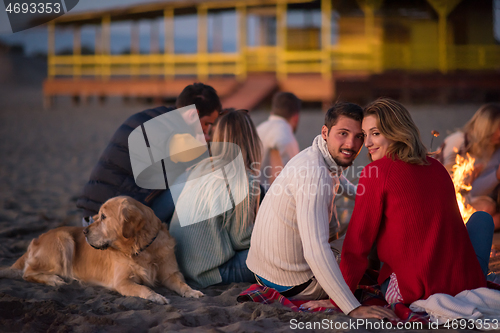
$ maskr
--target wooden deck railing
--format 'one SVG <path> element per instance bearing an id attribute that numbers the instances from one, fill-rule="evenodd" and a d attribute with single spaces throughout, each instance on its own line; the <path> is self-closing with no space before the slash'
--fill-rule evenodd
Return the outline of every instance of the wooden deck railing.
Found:
<path id="1" fill-rule="evenodd" d="M 49 78 L 61 76 L 68 77 L 97 77 L 106 78 L 123 76 L 132 77 L 158 77 L 173 78 L 177 76 L 197 76 L 200 80 L 214 75 L 232 75 L 243 79 L 247 72 L 274 72 L 284 75 L 291 73 L 330 73 L 334 71 L 359 71 L 378 72 L 398 69 L 416 71 L 431 71 L 440 69 L 439 51 L 436 45 L 415 45 L 387 44 L 379 48 L 371 48 L 364 46 L 335 46 L 322 50 L 298 51 L 284 51 L 274 46 L 256 47 L 247 47 L 243 53 L 158 54 L 104 55 L 49 55 L 48 64 Z M 447 45 L 447 70 L 500 70 L 500 45 Z"/>

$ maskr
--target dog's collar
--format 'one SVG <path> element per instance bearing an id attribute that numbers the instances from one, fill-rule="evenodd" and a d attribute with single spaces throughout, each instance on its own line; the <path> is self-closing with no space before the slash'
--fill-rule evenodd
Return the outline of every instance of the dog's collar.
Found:
<path id="1" fill-rule="evenodd" d="M 136 251 L 134 255 L 136 256 L 138 255 L 146 249 L 154 242 L 157 237 L 159 233 L 159 230 L 158 232 L 147 245 L 141 248 L 137 251 Z"/>

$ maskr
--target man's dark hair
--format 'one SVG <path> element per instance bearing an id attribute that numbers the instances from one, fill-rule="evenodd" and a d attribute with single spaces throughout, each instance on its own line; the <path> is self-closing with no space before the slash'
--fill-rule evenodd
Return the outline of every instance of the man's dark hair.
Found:
<path id="1" fill-rule="evenodd" d="M 325 126 L 330 130 L 332 126 L 336 125 L 337 121 L 340 116 L 345 116 L 355 120 L 361 122 L 363 118 L 363 109 L 358 105 L 351 103 L 345 103 L 337 102 L 328 110 L 325 116 Z"/>
<path id="2" fill-rule="evenodd" d="M 271 113 L 275 115 L 280 116 L 286 119 L 290 118 L 299 112 L 301 107 L 301 100 L 292 93 L 288 92 L 278 92 L 273 96 L 272 105 L 272 109 Z"/>
<path id="3" fill-rule="evenodd" d="M 216 110 L 219 114 L 222 110 L 222 106 L 219 98 L 214 88 L 208 85 L 201 83 L 194 83 L 194 84 L 186 86 L 183 90 L 179 95 L 176 101 L 176 107 L 179 108 L 193 104 L 195 104 L 197 109 L 199 113 L 199 117 L 209 116 Z"/>

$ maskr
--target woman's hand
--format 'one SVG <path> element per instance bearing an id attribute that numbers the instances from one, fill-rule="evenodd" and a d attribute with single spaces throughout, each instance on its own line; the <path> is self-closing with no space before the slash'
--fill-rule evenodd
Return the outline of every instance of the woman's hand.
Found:
<path id="1" fill-rule="evenodd" d="M 485 165 L 482 163 L 475 163 L 474 165 L 474 169 L 471 176 L 470 183 L 468 184 L 472 184 L 473 181 L 481 174 L 484 169 Z"/>
<path id="2" fill-rule="evenodd" d="M 497 178 L 500 182 L 500 164 L 498 168 L 497 167 L 496 176 Z"/>
<path id="3" fill-rule="evenodd" d="M 480 175 L 484 168 L 484 164 L 480 163 L 476 163 L 475 165 L 474 163 L 474 169 L 466 174 L 463 180 L 463 182 L 466 186 L 467 185 L 471 186 L 475 179 Z M 498 178 L 498 173 L 499 171 L 497 169 L 497 176 Z"/>
<path id="4" fill-rule="evenodd" d="M 364 318 L 387 319 L 399 319 L 393 311 L 379 306 L 361 306 L 351 311 L 348 315 L 354 318 L 359 318 L 364 319 Z M 329 298 L 325 300 L 321 300 L 311 301 L 305 303 L 300 306 L 300 309 L 306 309 L 310 310 L 318 308 L 332 308 L 336 306 L 330 302 Z"/>
<path id="5" fill-rule="evenodd" d="M 320 300 L 310 301 L 305 303 L 300 306 L 300 309 L 307 309 L 309 310 L 319 308 L 321 307 L 326 308 L 331 308 L 336 307 L 329 301 L 331 300 L 327 299 L 325 300 Z"/>
<path id="6" fill-rule="evenodd" d="M 386 319 L 398 319 L 395 313 L 391 310 L 378 306 L 361 306 L 351 311 L 348 315 L 354 318 L 365 318 Z"/>

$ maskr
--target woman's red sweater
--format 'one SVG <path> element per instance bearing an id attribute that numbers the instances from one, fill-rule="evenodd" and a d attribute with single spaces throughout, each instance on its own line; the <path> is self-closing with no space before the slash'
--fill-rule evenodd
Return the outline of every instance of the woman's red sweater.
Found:
<path id="1" fill-rule="evenodd" d="M 446 169 L 435 159 L 428 158 L 429 165 L 414 165 L 385 157 L 366 166 L 362 173 L 359 181 L 355 206 L 348 228 L 343 247 L 340 267 L 344 278 L 353 293 L 366 270 L 368 262 L 367 257 L 374 243 L 376 243 L 379 260 L 383 262 L 378 281 L 380 285 L 394 272 L 397 277 L 400 290 L 404 303 L 408 304 L 436 293 L 444 293 L 454 296 L 462 291 L 486 286 L 486 280 L 478 262 L 467 231 L 460 214 L 452 181 Z"/>

